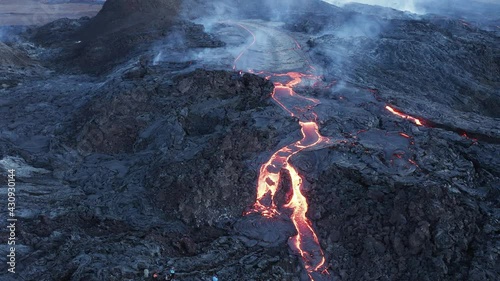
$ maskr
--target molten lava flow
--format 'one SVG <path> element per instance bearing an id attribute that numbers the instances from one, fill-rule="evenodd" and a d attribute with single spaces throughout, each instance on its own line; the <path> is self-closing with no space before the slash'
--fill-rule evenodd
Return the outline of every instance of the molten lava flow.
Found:
<path id="1" fill-rule="evenodd" d="M 317 236 L 309 221 L 306 216 L 308 205 L 306 199 L 301 192 L 302 186 L 302 179 L 294 167 L 288 164 L 285 168 L 289 173 L 291 178 L 293 194 L 291 200 L 284 206 L 292 209 L 293 211 L 291 218 L 298 232 L 298 234 L 290 239 L 290 243 L 293 248 L 300 253 L 304 263 L 305 268 L 311 280 L 314 280 L 313 273 L 327 274 L 325 263 L 325 258 L 320 246 Z"/>
<path id="2" fill-rule="evenodd" d="M 299 122 L 302 128 L 301 130 L 303 137 L 300 141 L 286 146 L 282 148 L 273 154 L 268 161 L 261 166 L 259 176 L 257 188 L 257 198 L 253 208 L 249 213 L 256 211 L 267 217 L 271 217 L 278 214 L 277 207 L 274 201 L 274 196 L 277 190 L 279 183 L 282 169 L 289 170 L 290 165 L 288 162 L 290 157 L 306 148 L 312 147 L 322 142 L 327 142 L 328 138 L 323 137 L 319 134 L 317 124 L 314 122 Z M 307 204 L 305 209 L 307 212 Z"/>
<path id="3" fill-rule="evenodd" d="M 280 80 L 280 82 L 274 82 L 275 87 L 271 97 L 286 111 L 292 116 L 298 118 L 302 134 L 302 139 L 292 144 L 285 146 L 274 153 L 267 162 L 261 166 L 258 179 L 256 200 L 253 206 L 246 214 L 259 213 L 266 219 L 270 219 L 279 213 L 274 197 L 279 186 L 282 170 L 287 171 L 290 176 L 292 186 L 291 190 L 292 194 L 290 200 L 283 206 L 292 210 L 291 219 L 297 231 L 297 235 L 290 238 L 289 244 L 300 255 L 309 278 L 313 280 L 329 275 L 325 262 L 325 257 L 311 223 L 307 217 L 308 203 L 302 192 L 303 182 L 302 178 L 289 161 L 292 156 L 305 149 L 311 148 L 330 143 L 329 139 L 320 135 L 318 126 L 316 122 L 317 115 L 311 110 L 319 104 L 319 100 L 298 95 L 292 88 L 302 83 L 303 79 L 318 80 L 317 76 L 295 72 L 290 72 L 281 74 L 266 73 L 266 79 Z M 246 50 L 254 44 L 256 40 L 254 33 L 243 25 L 238 25 L 245 30 L 253 37 L 253 41 L 235 59 L 233 69 L 236 69 L 236 64 Z M 295 41 L 296 47 L 300 50 L 300 45 Z M 262 70 L 259 74 L 265 74 Z"/>
<path id="4" fill-rule="evenodd" d="M 302 136 L 301 140 L 280 149 L 272 155 L 268 161 L 261 166 L 257 188 L 257 198 L 252 210 L 246 213 L 258 212 L 263 216 L 269 218 L 279 213 L 274 198 L 278 187 L 282 170 L 287 171 L 291 177 L 292 195 L 285 207 L 292 210 L 291 219 L 298 233 L 296 236 L 290 238 L 290 246 L 301 255 L 306 270 L 311 280 L 314 280 L 314 275 L 323 274 L 329 274 L 325 265 L 325 258 L 317 237 L 306 215 L 308 208 L 307 200 L 302 193 L 302 179 L 298 172 L 289 162 L 290 157 L 305 149 L 314 147 L 322 143 L 328 143 L 329 139 L 320 135 L 316 120 L 317 116 L 310 110 L 320 102 L 315 99 L 300 96 L 294 92 L 292 87 L 299 84 L 303 77 L 311 77 L 304 74 L 293 72 L 285 74 L 292 80 L 284 84 L 276 82 L 272 96 L 275 101 L 292 116 L 298 117 L 301 128 Z M 282 73 L 273 77 L 283 77 Z M 290 108 L 290 104 L 295 105 Z"/>
<path id="5" fill-rule="evenodd" d="M 421 121 L 421 120 L 406 114 L 399 111 L 388 105 L 384 107 L 393 114 L 405 119 L 409 120 L 419 126 L 424 126 L 423 121 Z"/>

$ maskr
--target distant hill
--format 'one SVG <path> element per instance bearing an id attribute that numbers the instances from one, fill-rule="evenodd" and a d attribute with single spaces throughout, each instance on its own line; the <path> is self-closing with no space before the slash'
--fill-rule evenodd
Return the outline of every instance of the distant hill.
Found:
<path id="1" fill-rule="evenodd" d="M 61 0 L 54 1 L 50 4 L 48 1 L 34 0 L 0 0 L 0 26 L 17 25 L 25 26 L 30 25 L 42 25 L 61 18 L 79 18 L 85 16 L 94 16 L 98 13 L 102 6 L 102 1 L 86 0 L 56 2 Z"/>
<path id="2" fill-rule="evenodd" d="M 46 2 L 51 4 L 60 3 L 81 3 L 98 4 L 102 4 L 107 1 L 105 0 L 46 0 Z"/>
<path id="3" fill-rule="evenodd" d="M 175 21 L 181 4 L 181 0 L 108 0 L 103 6 L 101 10 L 82 31 L 80 34 L 82 38 L 94 38 L 101 35 L 114 33 L 123 30 L 127 30 L 131 28 L 136 32 L 140 29 L 147 29 L 153 26 L 159 26 L 167 28 Z"/>

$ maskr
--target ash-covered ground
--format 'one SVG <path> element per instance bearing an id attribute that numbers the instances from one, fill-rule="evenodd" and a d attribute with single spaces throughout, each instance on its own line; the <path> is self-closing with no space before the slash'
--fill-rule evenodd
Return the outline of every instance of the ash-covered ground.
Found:
<path id="1" fill-rule="evenodd" d="M 500 37 L 494 18 L 472 23 L 454 15 L 418 15 L 385 8 L 362 5 L 335 6 L 319 1 L 252 1 L 108 0 L 94 18 L 63 19 L 41 26 L 0 28 L 0 157 L 1 181 L 0 280 L 147 280 L 143 270 L 160 273 L 161 280 L 170 268 L 175 267 L 177 280 L 210 280 L 215 273 L 222 280 L 307 280 L 300 257 L 289 249 L 287 240 L 295 231 L 289 220 L 272 223 L 242 214 L 254 203 L 259 168 L 275 151 L 301 138 L 299 123 L 271 99 L 273 86 L 264 73 L 305 72 L 318 76 L 318 81 L 296 87 L 296 93 L 320 100 L 316 110 L 321 134 L 335 141 L 317 150 L 302 151 L 290 160 L 305 179 L 303 193 L 309 202 L 308 216 L 317 234 L 331 273 L 329 280 L 500 280 L 500 151 Z M 7 170 L 16 169 L 16 274 L 8 273 L 7 185 Z M 284 174 L 278 203 L 287 201 L 289 177 Z M 387 105 L 413 118 L 402 118 L 386 109 Z"/>

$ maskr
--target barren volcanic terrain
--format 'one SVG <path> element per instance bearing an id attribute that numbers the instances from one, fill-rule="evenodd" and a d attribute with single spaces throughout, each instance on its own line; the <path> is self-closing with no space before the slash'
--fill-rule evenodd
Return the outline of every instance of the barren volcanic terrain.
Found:
<path id="1" fill-rule="evenodd" d="M 44 24 L 62 18 L 79 18 L 85 16 L 95 16 L 102 7 L 101 2 L 89 0 L 71 1 L 24 0 L 23 0 L 2 0 L 0 4 L 0 26 L 21 25 L 37 25 Z"/>
<path id="2" fill-rule="evenodd" d="M 476 22 L 452 13 L 414 14 L 383 7 L 355 4 L 338 7 L 322 1 L 295 1 L 107 0 L 95 17 L 74 18 L 86 8 L 99 10 L 100 5 L 60 4 L 69 10 L 53 16 L 67 18 L 26 23 L 3 22 L 8 25 L 45 23 L 37 26 L 4 27 L 0 41 L 0 143 L 1 197 L 5 203 L 0 212 L 1 219 L 15 226 L 0 229 L 0 280 L 218 280 L 272 281 L 395 280 L 500 280 L 500 39 L 494 12 Z M 12 4 L 2 4 L 12 12 L 21 11 Z M 7 205 L 14 197 L 15 207 L 7 209 Z"/>

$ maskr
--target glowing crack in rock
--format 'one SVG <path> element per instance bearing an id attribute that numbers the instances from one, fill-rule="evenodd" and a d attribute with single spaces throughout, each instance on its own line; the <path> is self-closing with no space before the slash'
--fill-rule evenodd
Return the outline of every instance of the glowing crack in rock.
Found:
<path id="1" fill-rule="evenodd" d="M 422 120 L 419 119 L 406 114 L 400 111 L 395 109 L 392 107 L 388 105 L 386 105 L 385 108 L 390 112 L 395 115 L 408 120 L 414 123 L 419 126 L 423 126 L 424 125 Z"/>
<path id="2" fill-rule="evenodd" d="M 254 45 L 256 41 L 256 37 L 254 33 L 242 24 L 238 24 L 238 26 L 246 30 L 252 37 L 253 38 L 251 43 L 242 50 L 239 54 L 234 61 L 233 68 L 234 71 L 236 68 L 236 64 L 239 59 L 240 61 L 240 59 L 245 52 L 253 45 Z"/>
<path id="3" fill-rule="evenodd" d="M 275 87 L 272 94 L 273 100 L 292 116 L 298 118 L 302 134 L 302 139 L 294 143 L 284 146 L 273 154 L 266 163 L 261 165 L 258 179 L 256 200 L 252 208 L 245 214 L 256 213 L 262 214 L 263 219 L 270 219 L 279 214 L 278 208 L 274 198 L 280 184 L 282 170 L 288 172 L 291 180 L 291 196 L 289 200 L 284 206 L 292 211 L 290 217 L 297 231 L 297 235 L 289 238 L 289 246 L 302 257 L 302 262 L 310 280 L 318 280 L 328 278 L 329 273 L 325 264 L 325 258 L 316 234 L 309 219 L 307 218 L 308 204 L 306 199 L 302 192 L 303 180 L 297 170 L 288 162 L 292 156 L 305 149 L 314 148 L 320 148 L 330 143 L 329 139 L 320 135 L 318 125 L 316 121 L 317 115 L 311 110 L 319 104 L 319 100 L 298 95 L 292 88 L 298 85 L 305 79 L 318 80 L 317 76 L 296 72 L 289 72 L 280 74 L 269 74 L 265 79 L 288 79 L 288 82 L 274 82 Z M 257 42 L 254 33 L 242 24 L 237 25 L 246 30 L 253 38 L 252 42 L 235 58 L 233 69 L 236 69 L 236 64 L 248 48 Z M 299 44 L 295 41 L 297 48 L 301 48 Z"/>

